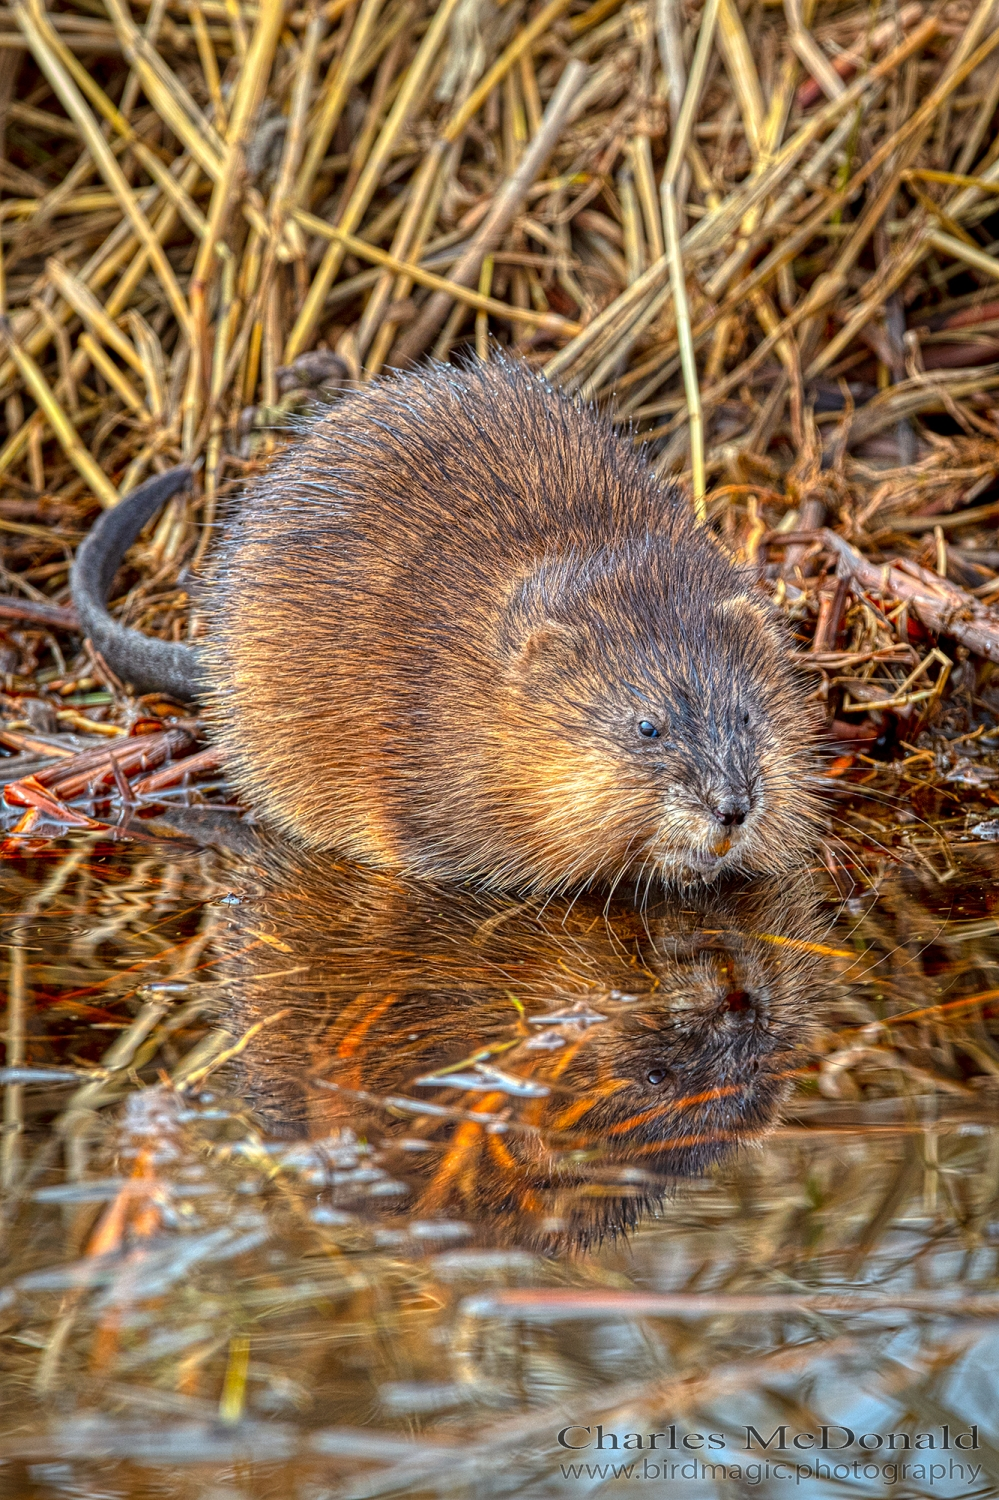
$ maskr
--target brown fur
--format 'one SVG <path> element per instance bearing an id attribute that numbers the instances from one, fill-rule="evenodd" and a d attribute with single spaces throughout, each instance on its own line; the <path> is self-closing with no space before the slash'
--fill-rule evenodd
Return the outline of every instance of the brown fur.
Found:
<path id="1" fill-rule="evenodd" d="M 813 943 L 820 921 L 808 877 L 698 887 L 677 900 L 661 893 L 641 913 L 630 903 L 591 894 L 512 901 L 485 892 L 444 890 L 311 857 L 280 858 L 259 888 L 228 909 L 231 992 L 240 998 L 231 1029 L 242 1034 L 261 1020 L 266 1029 L 240 1058 L 241 1091 L 273 1130 L 325 1140 L 345 1130 L 363 1139 L 374 1153 L 372 1162 L 408 1191 L 372 1197 L 370 1180 L 333 1179 L 336 1207 L 416 1219 L 463 1217 L 496 1237 L 536 1243 L 582 1242 L 631 1223 L 679 1180 L 697 1176 L 771 1128 L 790 1089 L 828 965 Z M 504 1076 L 495 1084 L 478 1069 L 496 1069 Z"/>
<path id="2" fill-rule="evenodd" d="M 779 871 L 799 862 L 813 842 L 804 780 L 807 736 L 800 692 L 776 615 L 690 514 L 680 493 L 659 483 L 625 438 L 520 366 L 499 360 L 460 371 L 443 366 L 366 387 L 332 410 L 250 490 L 223 544 L 209 601 L 208 676 L 213 683 L 216 732 L 250 799 L 273 823 L 305 844 L 425 877 L 473 880 L 486 886 L 549 889 L 643 877 L 713 876 L 730 869 Z M 653 740 L 638 733 L 644 719 L 661 729 Z"/>

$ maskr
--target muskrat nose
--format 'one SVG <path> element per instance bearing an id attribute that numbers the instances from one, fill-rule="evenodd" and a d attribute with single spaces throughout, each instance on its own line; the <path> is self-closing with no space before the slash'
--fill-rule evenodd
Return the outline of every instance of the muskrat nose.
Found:
<path id="1" fill-rule="evenodd" d="M 751 804 L 747 798 L 733 795 L 722 799 L 710 809 L 713 817 L 725 828 L 731 828 L 743 824 L 750 810 Z"/>

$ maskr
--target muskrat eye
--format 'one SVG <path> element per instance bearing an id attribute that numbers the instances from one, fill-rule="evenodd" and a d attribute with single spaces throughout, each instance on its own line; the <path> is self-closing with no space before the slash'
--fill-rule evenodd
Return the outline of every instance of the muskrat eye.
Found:
<path id="1" fill-rule="evenodd" d="M 646 738 L 653 739 L 660 737 L 660 730 L 655 724 L 648 720 L 642 720 L 638 725 L 639 734 Z"/>
<path id="2" fill-rule="evenodd" d="M 742 720 L 744 725 L 748 725 L 750 720 L 750 715 L 748 711 L 744 711 L 742 716 Z"/>
<path id="3" fill-rule="evenodd" d="M 666 1070 L 654 1070 L 648 1074 L 648 1082 L 653 1085 L 657 1085 L 663 1082 L 667 1075 Z"/>

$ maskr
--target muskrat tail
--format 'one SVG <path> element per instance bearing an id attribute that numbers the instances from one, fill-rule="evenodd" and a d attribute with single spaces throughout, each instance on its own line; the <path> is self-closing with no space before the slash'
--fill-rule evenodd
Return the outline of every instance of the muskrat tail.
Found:
<path id="1" fill-rule="evenodd" d="M 182 464 L 146 481 L 114 507 L 103 513 L 77 551 L 70 576 L 72 598 L 83 630 L 108 667 L 124 682 L 140 693 L 161 691 L 183 702 L 197 698 L 202 678 L 194 649 L 144 636 L 141 632 L 118 624 L 107 611 L 107 599 L 122 558 L 149 519 L 191 479 L 192 468 Z"/>

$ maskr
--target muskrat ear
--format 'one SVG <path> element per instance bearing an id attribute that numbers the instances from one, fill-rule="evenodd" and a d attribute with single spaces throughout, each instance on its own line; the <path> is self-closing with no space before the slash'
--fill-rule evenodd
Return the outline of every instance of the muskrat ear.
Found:
<path id="1" fill-rule="evenodd" d="M 552 604 L 544 579 L 535 574 L 520 581 L 512 592 L 502 619 L 499 639 L 500 653 L 506 664 L 515 671 L 524 672 L 546 660 L 567 655 L 573 639 L 572 627 L 554 618 L 551 612 Z"/>
<path id="2" fill-rule="evenodd" d="M 570 628 L 552 620 L 546 620 L 527 634 L 521 641 L 513 659 L 513 664 L 523 672 L 544 662 L 567 657 L 573 640 L 573 634 Z"/>
<path id="3" fill-rule="evenodd" d="M 786 650 L 787 642 L 779 616 L 764 596 L 744 593 L 725 599 L 719 608 L 725 615 L 744 618 L 747 631 L 755 629 L 764 633 L 777 648 Z"/>

